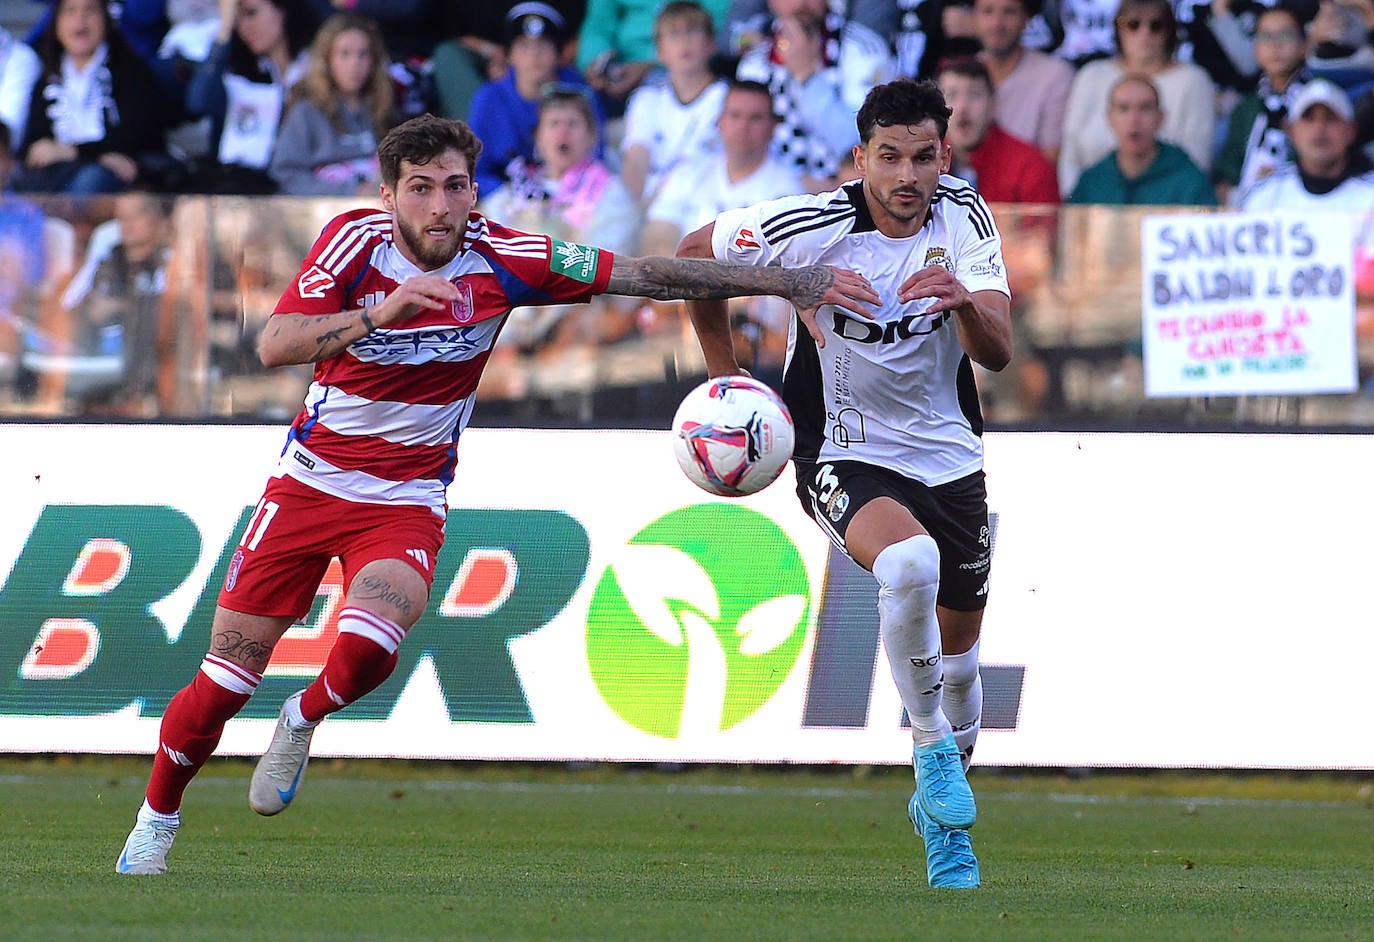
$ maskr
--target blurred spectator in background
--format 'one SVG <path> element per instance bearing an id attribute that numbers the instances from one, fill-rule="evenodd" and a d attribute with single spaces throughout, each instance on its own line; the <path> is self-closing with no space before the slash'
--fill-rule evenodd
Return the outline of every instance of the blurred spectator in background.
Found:
<path id="1" fill-rule="evenodd" d="M 1261 70 L 1256 91 L 1242 98 L 1229 115 L 1224 143 L 1219 153 L 1213 175 L 1219 202 L 1227 204 L 1232 196 L 1292 160 L 1288 138 L 1284 127 L 1289 103 L 1312 76 L 1305 64 L 1306 44 L 1303 23 L 1290 7 L 1277 6 L 1258 14 L 1254 32 L 1254 58 Z"/>
<path id="2" fill-rule="evenodd" d="M 770 154 L 775 119 L 768 87 L 756 82 L 735 80 L 730 86 L 716 124 L 721 144 L 721 153 L 676 166 L 667 175 L 658 197 L 647 209 L 640 254 L 673 256 L 682 236 L 713 220 L 719 213 L 801 191 L 801 180 L 796 170 Z M 790 306 L 773 297 L 735 298 L 730 303 L 731 319 L 736 331 L 736 349 L 742 352 L 741 363 L 749 368 L 781 368 L 785 356 L 788 327 L 792 314 Z M 680 302 L 658 302 L 641 307 L 640 326 L 644 332 L 667 332 L 681 319 Z"/>
<path id="3" fill-rule="evenodd" d="M 725 60 L 731 64 L 731 71 L 742 53 L 771 37 L 774 15 L 769 8 L 768 0 L 731 0 L 724 22 L 717 27 L 716 43 Z M 895 0 L 827 0 L 824 6 L 828 34 L 837 38 L 845 22 L 854 22 L 866 28 L 875 35 L 886 38 L 896 36 L 909 0 Z"/>
<path id="4" fill-rule="evenodd" d="M 332 7 L 334 11 L 351 13 L 375 22 L 392 61 L 398 63 L 412 63 L 426 70 L 436 45 L 443 37 L 441 8 L 451 3 L 459 2 L 477 4 L 483 0 L 315 0 Z"/>
<path id="5" fill-rule="evenodd" d="M 517 0 L 496 0 L 490 3 L 443 4 L 442 34 L 448 38 L 437 45 L 434 52 L 432 73 L 436 91 L 438 114 L 467 121 L 475 92 L 485 81 L 497 81 L 506 75 L 508 67 L 505 19 Z M 555 0 L 548 4 L 563 18 L 566 36 L 575 36 L 584 18 L 587 0 Z M 560 55 L 564 64 L 571 64 L 570 51 L 566 46 Z"/>
<path id="6" fill-rule="evenodd" d="M 306 72 L 309 46 L 318 27 L 318 18 L 309 0 L 220 0 L 220 24 L 212 50 L 188 84 L 186 104 L 190 114 L 210 117 L 214 156 L 200 165 L 187 186 L 190 191 L 226 194 L 262 194 L 275 192 L 277 186 L 268 171 L 288 91 Z"/>
<path id="7" fill-rule="evenodd" d="M 50 328 L 44 348 L 26 352 L 25 365 L 41 375 L 40 388 L 60 397 L 69 413 L 144 416 L 172 414 L 178 344 L 183 340 L 174 307 L 164 304 L 171 251 L 170 199 L 141 191 L 129 191 L 114 198 L 115 241 L 95 265 L 89 289 L 79 296 L 63 298 L 71 304 Z"/>
<path id="8" fill-rule="evenodd" d="M 1211 169 L 1217 126 L 1215 89 L 1204 70 L 1195 64 L 1178 61 L 1175 55 L 1180 40 L 1170 0 L 1122 0 L 1113 24 L 1120 53 L 1117 57 L 1086 63 L 1074 78 L 1065 115 L 1064 136 L 1058 167 L 1061 193 L 1071 193 L 1083 169 L 1100 161 L 1114 146 L 1114 132 L 1108 121 L 1108 96 L 1120 78 L 1129 74 L 1147 76 L 1159 93 L 1165 120 L 1159 138 L 1183 148 L 1194 163 L 1205 172 Z"/>
<path id="9" fill-rule="evenodd" d="M 1365 155 L 1354 147 L 1355 137 L 1354 112 L 1348 96 L 1343 89 L 1326 79 L 1316 78 L 1304 85 L 1291 101 L 1285 126 L 1295 155 L 1295 162 L 1278 168 L 1239 193 L 1238 206 L 1246 211 L 1296 210 L 1335 210 L 1357 213 L 1374 211 L 1374 170 Z"/>
<path id="10" fill-rule="evenodd" d="M 43 68 L 30 90 L 30 106 L 24 139 L 19 151 L 23 165 L 14 182 L 19 191 L 82 194 L 114 193 L 131 186 L 140 176 L 140 159 L 160 154 L 165 149 L 163 137 L 175 109 L 162 98 L 161 87 L 151 67 L 133 51 L 113 23 L 105 0 L 59 0 L 47 28 L 41 33 L 38 51 Z"/>
<path id="11" fill-rule="evenodd" d="M 556 239 L 581 244 L 597 244 L 621 255 L 637 251 L 641 216 L 619 177 L 595 156 L 598 137 L 591 89 L 553 91 L 540 102 L 534 159 L 516 158 L 508 172 L 508 182 L 491 194 L 479 194 L 481 214 L 528 232 L 546 233 Z M 599 297 L 584 305 L 515 308 L 496 351 L 489 366 L 488 390 L 503 389 L 498 395 L 516 398 L 525 391 L 527 379 L 512 374 L 514 352 L 546 362 L 569 356 L 567 374 L 559 366 L 549 378 L 556 383 L 573 379 L 573 362 L 588 363 L 593 345 L 619 340 L 630 331 L 639 299 Z"/>
<path id="12" fill-rule="evenodd" d="M 42 70 L 42 65 L 36 52 L 28 45 L 12 35 L 6 30 L 0 27 L 0 121 L 8 129 L 8 140 L 16 147 L 23 141 L 30 104 L 30 92 Z"/>
<path id="13" fill-rule="evenodd" d="M 1065 108 L 1074 75 L 1073 68 L 1062 60 L 1022 45 L 1027 24 L 1040 7 L 1040 0 L 972 0 L 972 29 L 980 44 L 979 57 L 987 68 L 995 92 L 997 125 L 1013 136 L 1034 144 L 1053 165 L 1057 162 L 1063 136 Z"/>
<path id="14" fill-rule="evenodd" d="M 720 152 L 699 160 L 680 164 L 667 173 L 658 198 L 648 207 L 640 252 L 645 255 L 673 255 L 682 236 L 709 222 L 726 209 L 739 208 L 799 191 L 800 179 L 795 169 L 771 154 L 771 143 L 776 120 L 768 87 L 758 82 L 736 80 L 730 84 L 715 126 L 721 143 Z"/>
<path id="15" fill-rule="evenodd" d="M 565 20 L 557 10 L 544 2 L 521 2 L 512 7 L 505 20 L 505 37 L 509 67 L 503 79 L 483 84 L 473 100 L 469 123 L 483 144 L 474 173 L 480 200 L 483 194 L 493 194 L 506 180 L 506 168 L 517 158 L 531 159 L 534 154 L 534 136 L 539 117 L 540 104 L 545 90 L 560 87 L 572 90 L 590 88 L 575 68 L 560 64 L 560 54 L 567 37 Z M 599 106 L 593 102 L 597 139 L 603 134 L 604 122 Z"/>
<path id="16" fill-rule="evenodd" d="M 946 139 L 953 152 L 950 172 L 974 184 L 985 200 L 991 203 L 1028 203 L 1057 204 L 1061 201 L 1054 168 L 1035 146 L 1006 132 L 994 120 L 997 109 L 991 78 L 981 60 L 965 58 L 948 61 L 940 66 L 935 78 L 951 111 Z"/>
<path id="17" fill-rule="evenodd" d="M 7 403 L 14 398 L 20 358 L 25 336 L 32 327 L 43 299 L 42 289 L 47 273 L 48 261 L 45 250 L 45 216 L 42 208 L 33 201 L 14 195 L 10 188 L 10 180 L 16 164 L 8 125 L 0 123 L 0 403 Z"/>
<path id="18" fill-rule="evenodd" d="M 1054 51 L 1056 56 L 1066 61 L 1077 70 L 1092 61 L 1113 56 L 1118 53 L 1119 43 L 1114 22 L 1117 16 L 1119 0 L 1057 0 L 1057 15 L 1050 17 L 1056 21 L 1062 37 Z"/>
<path id="19" fill-rule="evenodd" d="M 629 96 L 657 66 L 654 26 L 656 18 L 665 0 L 588 0 L 584 19 L 577 33 L 576 65 L 597 92 L 604 110 L 610 117 L 621 117 Z M 703 5 L 711 15 L 713 27 L 725 21 L 730 0 L 704 0 Z"/>
<path id="20" fill-rule="evenodd" d="M 151 65 L 157 56 L 157 50 L 168 27 L 167 12 L 168 0 L 118 0 L 110 4 L 110 12 L 112 20 L 131 47 L 144 61 Z M 26 40 L 37 49 L 39 38 L 48 27 L 59 0 L 50 0 L 48 9 L 35 22 Z"/>
<path id="21" fill-rule="evenodd" d="M 1215 206 L 1215 195 L 1207 176 L 1182 149 L 1160 139 L 1160 132 L 1165 120 L 1159 91 L 1147 76 L 1128 75 L 1117 80 L 1109 92 L 1107 120 L 1117 144 L 1117 148 L 1081 174 L 1068 201 L 1079 204 Z"/>
<path id="22" fill-rule="evenodd" d="M 1061 203 L 1054 166 L 1035 145 L 1007 133 L 997 122 L 996 92 L 983 61 L 967 57 L 944 62 L 934 76 L 951 111 L 946 139 L 952 151 L 950 173 L 972 183 L 991 207 L 1003 239 L 1004 261 L 1011 293 L 1012 326 L 1017 353 L 1009 370 L 994 372 L 975 367 L 979 392 L 990 417 L 1001 422 L 1028 418 L 1045 397 L 1048 379 L 1025 327 L 1025 306 L 1052 271 L 1058 224 L 1055 208 Z M 1034 204 L 1028 209 L 1015 208 L 1010 204 Z"/>
<path id="23" fill-rule="evenodd" d="M 666 173 L 676 166 L 704 158 L 715 144 L 715 127 L 726 92 L 726 84 L 715 77 L 708 66 L 715 51 L 712 20 L 704 8 L 692 0 L 670 0 L 655 20 L 655 37 L 658 60 L 667 72 L 662 78 L 649 80 L 633 92 L 627 107 L 622 150 L 621 176 L 626 188 L 641 208 L 648 205 L 654 198 Z"/>
<path id="24" fill-rule="evenodd" d="M 1308 25 L 1308 64 L 1313 70 L 1350 92 L 1366 91 L 1374 82 L 1374 49 L 1369 42 L 1370 32 L 1374 27 L 1374 0 L 1319 0 L 1315 15 Z"/>
<path id="25" fill-rule="evenodd" d="M 774 154 L 797 169 L 809 190 L 819 193 L 833 186 L 841 158 L 859 142 L 854 117 L 870 87 L 889 80 L 894 65 L 886 42 L 855 22 L 844 23 L 837 37 L 827 32 L 825 0 L 769 0 L 769 10 L 775 15 L 772 36 L 749 50 L 740 60 L 736 78 L 761 82 L 769 87 L 779 121 L 774 138 Z"/>
<path id="26" fill-rule="evenodd" d="M 270 172 L 282 193 L 293 195 L 377 195 L 381 180 L 375 147 L 395 121 L 395 93 L 388 69 L 387 53 L 378 26 L 366 17 L 345 13 L 331 16 L 321 27 L 313 43 L 306 75 L 293 89 L 271 158 Z"/>

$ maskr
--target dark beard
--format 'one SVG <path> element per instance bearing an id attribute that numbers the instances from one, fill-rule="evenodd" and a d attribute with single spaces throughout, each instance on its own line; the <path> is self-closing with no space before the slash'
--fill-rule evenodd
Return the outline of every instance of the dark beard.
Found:
<path id="1" fill-rule="evenodd" d="M 428 244 L 420 232 L 398 219 L 396 223 L 396 233 L 424 271 L 434 271 L 448 264 L 457 255 L 457 245 L 451 251 L 446 247 L 438 247 Z"/>

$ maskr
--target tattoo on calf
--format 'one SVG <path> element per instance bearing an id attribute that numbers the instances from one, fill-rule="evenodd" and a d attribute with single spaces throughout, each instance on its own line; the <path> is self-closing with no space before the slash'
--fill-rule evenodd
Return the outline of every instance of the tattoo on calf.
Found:
<path id="1" fill-rule="evenodd" d="M 269 660 L 273 649 L 272 644 L 245 638 L 241 632 L 230 630 L 215 633 L 211 643 L 211 650 L 222 656 L 235 655 L 247 666 L 261 665 L 265 667 Z"/>

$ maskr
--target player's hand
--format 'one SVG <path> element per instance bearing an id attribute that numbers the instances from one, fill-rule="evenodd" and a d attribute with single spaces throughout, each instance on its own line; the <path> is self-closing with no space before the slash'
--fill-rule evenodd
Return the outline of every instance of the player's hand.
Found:
<path id="1" fill-rule="evenodd" d="M 935 300 L 925 312 L 931 314 L 971 307 L 974 303 L 971 294 L 947 269 L 939 265 L 930 265 L 911 276 L 899 287 L 898 301 L 903 304 L 920 299 L 931 298 Z"/>
<path id="2" fill-rule="evenodd" d="M 372 308 L 370 317 L 375 325 L 379 327 L 406 319 L 423 310 L 449 310 L 452 302 L 460 297 L 460 292 L 454 284 L 442 276 L 433 274 L 425 274 L 408 277 L 394 293 L 388 295 L 384 301 Z"/>
<path id="3" fill-rule="evenodd" d="M 865 277 L 855 272 L 831 266 L 813 266 L 805 271 L 816 273 L 815 279 L 808 279 L 790 299 L 803 323 L 820 349 L 826 344 L 824 334 L 817 321 L 817 314 L 821 306 L 833 305 L 870 319 L 875 316 L 869 306 L 880 305 L 880 298 Z"/>

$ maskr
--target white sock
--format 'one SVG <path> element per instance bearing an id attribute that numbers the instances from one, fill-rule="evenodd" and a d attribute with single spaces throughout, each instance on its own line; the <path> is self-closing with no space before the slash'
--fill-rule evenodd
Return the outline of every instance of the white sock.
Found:
<path id="1" fill-rule="evenodd" d="M 895 682 L 912 725 L 913 737 L 917 745 L 933 744 L 949 734 L 951 729 L 942 709 L 942 686 L 941 643 L 936 608 L 939 574 L 939 550 L 931 536 L 921 534 L 888 546 L 874 559 L 873 572 L 879 583 L 878 601 L 881 635 Z"/>
<path id="2" fill-rule="evenodd" d="M 159 823 L 177 828 L 181 821 L 179 810 L 170 814 L 161 813 L 154 810 L 145 799 L 137 814 L 138 821 L 148 823 Z"/>
<path id="3" fill-rule="evenodd" d="M 943 705 L 944 712 L 952 728 L 955 740 L 961 753 L 966 772 L 981 726 L 981 716 L 983 699 L 981 678 L 978 668 L 979 642 L 975 641 L 969 651 L 955 655 L 947 655 L 943 658 L 944 674 Z"/>
<path id="4" fill-rule="evenodd" d="M 303 691 L 299 691 L 292 695 L 284 702 L 283 709 L 287 723 L 294 729 L 309 728 L 318 725 L 318 721 L 311 723 L 304 718 L 300 708 Z"/>

